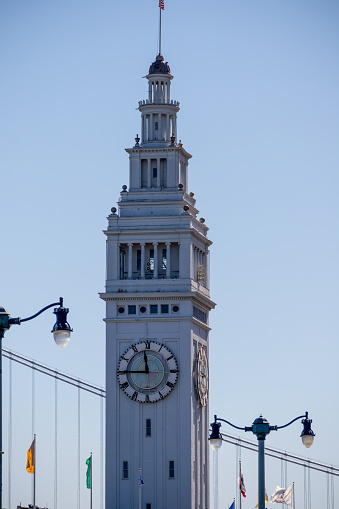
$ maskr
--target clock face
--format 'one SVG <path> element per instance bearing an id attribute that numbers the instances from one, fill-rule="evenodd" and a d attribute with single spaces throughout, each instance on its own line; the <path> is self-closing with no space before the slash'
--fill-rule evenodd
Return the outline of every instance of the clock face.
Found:
<path id="1" fill-rule="evenodd" d="M 151 340 L 144 340 L 129 347 L 120 358 L 117 371 L 117 375 L 120 387 L 129 398 L 140 403 L 153 403 L 165 398 L 171 391 L 174 387 L 178 376 L 178 369 L 177 362 L 172 353 L 166 346 Z"/>
<path id="2" fill-rule="evenodd" d="M 195 374 L 194 372 L 195 380 L 196 392 L 199 406 L 206 406 L 208 398 L 209 379 L 208 374 L 208 362 L 205 348 L 199 347 L 197 351 L 196 361 L 195 366 Z"/>

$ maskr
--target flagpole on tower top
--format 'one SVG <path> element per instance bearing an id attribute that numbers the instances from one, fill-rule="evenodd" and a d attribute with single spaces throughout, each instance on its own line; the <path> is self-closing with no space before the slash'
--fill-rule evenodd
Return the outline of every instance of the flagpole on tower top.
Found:
<path id="1" fill-rule="evenodd" d="M 159 0 L 159 14 L 160 12 L 159 17 L 159 54 L 161 54 L 161 9 L 162 11 L 161 7 L 161 3 Z"/>
<path id="2" fill-rule="evenodd" d="M 161 56 L 161 11 L 164 10 L 164 0 L 159 0 L 159 53 Z"/>

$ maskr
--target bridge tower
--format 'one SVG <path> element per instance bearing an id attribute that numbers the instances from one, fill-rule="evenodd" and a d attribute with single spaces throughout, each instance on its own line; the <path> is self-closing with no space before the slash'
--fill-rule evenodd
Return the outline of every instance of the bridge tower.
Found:
<path id="1" fill-rule="evenodd" d="M 170 90 L 172 77 L 168 64 L 159 53 L 149 69 L 147 99 L 139 101 L 141 117 L 141 137 L 137 135 L 134 147 L 126 149 L 129 156 L 129 186 L 123 186 L 118 205 L 108 217 L 106 291 L 100 295 L 106 304 L 106 509 L 204 509 L 209 508 L 208 389 L 209 313 L 215 304 L 210 300 L 209 281 L 209 248 L 208 229 L 203 218 L 199 219 L 194 194 L 188 192 L 188 162 L 191 156 L 177 140 L 177 115 L 180 104 L 171 98 Z"/>

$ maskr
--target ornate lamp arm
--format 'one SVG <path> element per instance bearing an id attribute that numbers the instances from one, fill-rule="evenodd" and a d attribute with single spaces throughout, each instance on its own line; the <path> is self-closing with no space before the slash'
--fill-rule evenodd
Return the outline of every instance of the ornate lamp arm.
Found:
<path id="1" fill-rule="evenodd" d="M 62 309 L 63 305 L 63 299 L 64 298 L 60 297 L 59 302 L 53 303 L 43 308 L 35 314 L 27 318 L 21 319 L 20 317 L 14 318 L 10 318 L 9 321 L 9 325 L 16 324 L 20 325 L 22 321 L 23 322 L 28 321 L 35 318 L 48 309 L 54 306 L 55 306 L 59 305 Z"/>
<path id="2" fill-rule="evenodd" d="M 287 427 L 296 421 L 300 419 L 308 419 L 308 412 L 305 412 L 305 414 L 297 417 L 286 424 L 281 426 L 276 426 L 277 431 L 279 429 L 281 429 Z"/>
<path id="3" fill-rule="evenodd" d="M 218 417 L 215 415 L 214 414 L 215 422 L 218 420 L 218 421 L 222 421 L 237 429 L 245 431 L 247 429 L 244 427 L 239 427 L 235 425 L 228 421 Z"/>

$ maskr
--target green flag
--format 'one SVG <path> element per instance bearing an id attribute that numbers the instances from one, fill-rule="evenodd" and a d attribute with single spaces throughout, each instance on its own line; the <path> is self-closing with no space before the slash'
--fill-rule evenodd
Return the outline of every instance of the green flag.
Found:
<path id="1" fill-rule="evenodd" d="M 86 461 L 87 468 L 86 477 L 86 485 L 88 489 L 91 489 L 91 457 L 89 457 Z"/>

